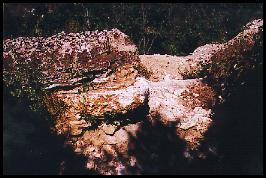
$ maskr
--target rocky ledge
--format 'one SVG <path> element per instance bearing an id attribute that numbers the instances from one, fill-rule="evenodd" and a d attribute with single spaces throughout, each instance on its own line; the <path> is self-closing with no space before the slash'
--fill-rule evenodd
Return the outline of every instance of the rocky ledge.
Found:
<path id="1" fill-rule="evenodd" d="M 153 55 L 139 55 L 136 47 L 127 36 L 117 29 L 102 31 L 66 34 L 63 32 L 47 38 L 39 37 L 22 37 L 15 39 L 8 39 L 3 42 L 3 74 L 5 87 L 15 95 L 19 96 L 24 93 L 31 98 L 39 98 L 36 100 L 32 99 L 48 111 L 54 124 L 51 129 L 59 135 L 64 135 L 66 139 L 66 144 L 71 146 L 76 154 L 81 154 L 87 158 L 86 167 L 97 171 L 101 174 L 141 174 L 144 169 L 157 170 L 145 164 L 145 160 L 139 160 L 135 150 L 142 145 L 135 141 L 141 130 L 148 131 L 155 138 L 147 142 L 152 147 L 158 147 L 161 141 L 160 136 L 160 128 L 165 127 L 174 132 L 170 139 L 179 138 L 184 142 L 186 150 L 177 150 L 176 156 L 180 156 L 180 151 L 185 158 L 190 159 L 186 151 L 197 150 L 204 139 L 204 135 L 212 123 L 213 107 L 221 102 L 231 88 L 233 83 L 237 82 L 240 76 L 249 71 L 253 66 L 254 62 L 244 57 L 253 49 L 256 42 L 256 38 L 262 30 L 263 21 L 259 19 L 247 24 L 244 30 L 235 37 L 224 44 L 207 44 L 196 49 L 191 55 L 185 56 Z M 156 162 L 156 152 L 146 151 L 144 146 L 143 158 Z M 234 70 L 237 75 L 227 72 Z M 163 145 L 168 148 L 172 145 Z"/>

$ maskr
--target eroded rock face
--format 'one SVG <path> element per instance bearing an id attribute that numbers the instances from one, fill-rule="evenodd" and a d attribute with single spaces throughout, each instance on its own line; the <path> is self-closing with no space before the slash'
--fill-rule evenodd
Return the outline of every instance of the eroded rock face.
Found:
<path id="1" fill-rule="evenodd" d="M 209 44 L 199 47 L 190 55 L 182 57 L 163 55 L 140 55 L 140 60 L 135 46 L 126 35 L 116 29 L 109 31 L 68 34 L 61 33 L 48 38 L 20 38 L 4 41 L 4 82 L 6 86 L 19 82 L 26 86 L 31 87 L 31 73 L 28 69 L 34 66 L 32 62 L 37 61 L 36 70 L 40 72 L 39 82 L 42 87 L 43 95 L 41 103 L 48 111 L 54 120 L 53 131 L 66 137 L 66 144 L 71 145 L 76 153 L 84 155 L 87 159 L 86 167 L 97 171 L 101 174 L 141 174 L 146 169 L 160 169 L 157 167 L 158 153 L 154 147 L 158 147 L 162 140 L 170 138 L 175 141 L 181 139 L 188 150 L 197 150 L 204 139 L 204 135 L 212 124 L 212 107 L 218 103 L 218 93 L 214 89 L 213 85 L 204 82 L 201 72 L 207 69 L 207 75 L 211 78 L 218 79 L 223 76 L 223 65 L 217 68 L 213 64 L 218 59 L 226 65 L 231 66 L 242 59 L 241 57 L 233 58 L 232 56 L 240 56 L 251 50 L 255 43 L 253 36 L 259 32 L 259 28 L 262 24 L 262 20 L 256 20 L 249 24 L 245 30 L 227 43 L 221 44 Z M 146 140 L 148 146 L 138 142 L 141 138 L 141 132 L 146 132 L 142 137 L 150 136 L 151 142 Z M 136 147 L 141 147 L 143 159 L 142 161 L 137 155 Z M 145 159 L 149 160 L 155 164 L 153 168 L 146 165 Z M 165 134 L 156 131 L 165 128 L 172 131 Z M 16 78 L 17 74 L 22 74 L 20 79 Z M 159 122 L 160 127 L 152 129 Z M 161 135 L 168 138 L 157 139 Z M 242 43 L 238 43 L 239 39 L 244 39 Z M 245 70 L 249 70 L 247 64 Z"/>
<path id="2" fill-rule="evenodd" d="M 162 80 L 165 76 L 169 74 L 175 79 L 189 79 L 194 78 L 207 77 L 212 79 L 214 85 L 221 85 L 223 81 L 229 79 L 236 82 L 243 73 L 239 69 L 241 68 L 245 72 L 252 68 L 254 62 L 248 59 L 243 57 L 250 52 L 254 46 L 256 42 L 256 37 L 262 37 L 263 20 L 261 19 L 257 19 L 247 24 L 242 32 L 241 32 L 235 37 L 225 43 L 219 44 L 208 44 L 199 47 L 194 50 L 194 52 L 187 56 L 154 55 L 140 55 L 141 64 L 147 67 L 149 73 L 152 74 L 149 79 L 153 81 L 157 81 Z M 236 71 L 236 77 L 232 79 L 232 71 Z"/>
<path id="3" fill-rule="evenodd" d="M 136 78 L 136 81 L 130 86 L 126 88 L 111 90 L 106 89 L 105 91 L 99 90 L 93 90 L 81 93 L 62 93 L 62 91 L 56 92 L 47 98 L 47 102 L 45 102 L 48 108 L 59 108 L 56 110 L 64 110 L 66 107 L 65 111 L 58 115 L 58 112 L 53 112 L 51 109 L 50 112 L 57 118 L 55 127 L 58 133 L 63 133 L 67 134 L 70 128 L 71 135 L 79 135 L 82 131 L 77 129 L 77 127 L 82 129 L 83 127 L 76 126 L 72 124 L 70 123 L 76 121 L 76 125 L 81 125 L 78 121 L 87 122 L 85 123 L 91 125 L 95 122 L 97 123 L 108 120 L 113 120 L 117 117 L 127 114 L 129 111 L 133 111 L 146 104 L 145 102 L 147 98 L 149 86 L 148 85 L 148 81 L 144 78 Z M 63 104 L 57 105 L 59 100 Z"/>
<path id="4" fill-rule="evenodd" d="M 170 79 L 168 74 L 163 81 L 158 82 L 150 83 L 150 87 L 149 104 L 151 116 L 155 117 L 159 117 L 164 124 L 173 127 L 177 127 L 177 134 L 182 138 L 187 141 L 190 148 L 193 149 L 197 147 L 204 134 L 208 129 L 212 122 L 211 118 L 212 114 L 211 108 L 215 105 L 215 93 L 212 88 L 204 83 L 200 79 L 178 80 Z M 192 133 L 197 131 L 197 134 Z"/>
<path id="5" fill-rule="evenodd" d="M 8 39 L 4 41 L 3 52 L 4 72 L 16 70 L 22 73 L 15 73 L 18 75 L 27 75 L 22 80 L 26 80 L 30 77 L 20 69 L 29 69 L 32 67 L 32 63 L 38 63 L 38 68 L 33 69 L 39 71 L 39 82 L 44 85 L 44 88 L 49 89 L 61 87 L 74 86 L 85 80 L 90 81 L 105 72 L 111 72 L 108 70 L 114 70 L 126 63 L 132 64 L 138 61 L 137 50 L 136 46 L 131 42 L 127 36 L 117 29 L 109 30 L 79 33 L 71 33 L 67 34 L 63 32 L 47 38 L 41 37 L 21 37 L 14 39 Z M 14 83 L 16 76 L 6 76 L 10 79 L 5 81 L 6 85 Z M 29 81 L 23 81 L 25 85 L 29 83 Z"/>

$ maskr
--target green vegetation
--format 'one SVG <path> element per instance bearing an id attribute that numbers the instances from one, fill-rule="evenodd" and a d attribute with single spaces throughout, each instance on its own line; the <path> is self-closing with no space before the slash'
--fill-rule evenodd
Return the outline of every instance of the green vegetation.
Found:
<path id="1" fill-rule="evenodd" d="M 12 4 L 4 3 L 3 8 L 4 21 L 3 34 L 4 39 L 9 38 L 15 38 L 21 36 L 50 36 L 62 31 L 68 32 L 79 32 L 89 30 L 99 30 L 117 28 L 129 36 L 138 47 L 140 52 L 152 54 L 157 53 L 175 55 L 185 55 L 193 51 L 196 47 L 213 42 L 224 42 L 235 36 L 247 22 L 257 18 L 262 18 L 263 13 L 262 9 L 263 5 L 258 3 L 248 4 L 243 3 L 235 4 L 227 4 L 223 3 L 211 4 L 171 4 L 167 3 L 163 4 L 137 4 L 115 3 L 100 4 L 98 3 L 75 3 L 71 4 L 63 3 L 60 4 L 56 3 L 30 3 L 24 4 L 20 3 Z M 36 62 L 36 64 L 27 65 L 27 61 L 17 60 L 22 63 L 16 64 L 16 70 L 12 76 L 3 71 L 4 84 L 9 88 L 4 90 L 10 91 L 15 96 L 27 98 L 29 102 L 35 105 L 42 94 L 42 77 L 38 70 L 38 60 L 33 59 L 29 62 Z M 213 64 L 210 70 L 220 69 L 225 70 L 215 72 L 218 76 L 213 78 L 213 83 L 223 84 L 224 86 L 234 82 L 235 80 L 225 77 L 236 70 L 245 70 L 240 68 L 236 65 L 229 65 L 221 68 L 218 62 Z M 260 42 L 248 56 L 256 61 L 262 59 L 262 42 Z M 137 66 L 137 70 L 144 76 L 148 78 L 150 74 L 146 69 L 141 66 Z M 192 72 L 187 74 L 186 78 L 192 78 L 199 73 Z M 206 76 L 210 71 L 203 70 L 202 76 Z M 84 91 L 89 86 L 83 86 Z M 30 69 L 26 66 L 34 66 Z M 235 72 L 241 75 L 242 72 Z M 237 78 L 237 76 L 231 75 L 230 76 Z"/>
<path id="2" fill-rule="evenodd" d="M 33 58 L 29 61 L 23 60 L 16 60 L 19 62 L 13 67 L 15 68 L 12 67 L 12 73 L 8 72 L 4 67 L 3 74 L 4 90 L 10 92 L 11 95 L 20 99 L 23 100 L 23 99 L 27 101 L 33 111 L 38 111 L 36 110 L 40 109 L 41 99 L 44 93 L 42 89 L 43 87 L 43 82 L 44 78 L 41 73 L 39 69 L 40 67 L 40 61 Z M 12 66 L 7 66 L 6 66 L 8 68 Z"/>
<path id="3" fill-rule="evenodd" d="M 89 30 L 99 30 L 117 28 L 129 36 L 138 47 L 141 53 L 151 54 L 156 53 L 178 55 L 185 55 L 191 52 L 197 47 L 212 42 L 224 42 L 237 34 L 243 25 L 256 18 L 262 18 L 263 14 L 263 4 L 237 3 L 236 4 L 226 3 L 205 4 L 199 3 L 177 4 L 161 3 L 146 4 L 108 3 L 103 4 L 97 3 L 75 3 L 71 4 L 65 3 L 57 4 L 59 3 L 49 4 L 34 3 L 18 4 L 4 4 L 4 28 L 3 30 L 4 38 L 14 38 L 20 36 L 48 36 L 62 31 L 69 32 L 77 32 Z"/>

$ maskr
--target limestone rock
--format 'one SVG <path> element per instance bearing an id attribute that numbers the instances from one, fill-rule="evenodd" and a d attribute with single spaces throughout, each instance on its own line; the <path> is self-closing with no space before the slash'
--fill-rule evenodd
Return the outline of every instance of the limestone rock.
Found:
<path id="1" fill-rule="evenodd" d="M 169 74 L 175 79 L 202 78 L 206 76 L 213 79 L 215 84 L 221 85 L 220 80 L 222 78 L 227 78 L 233 75 L 230 71 L 234 70 L 234 65 L 237 64 L 243 68 L 247 71 L 252 68 L 253 61 L 248 61 L 248 59 L 244 62 L 242 57 L 250 51 L 251 51 L 256 42 L 256 36 L 262 31 L 263 23 L 263 19 L 258 19 L 251 22 L 246 25 L 244 30 L 235 37 L 225 43 L 219 44 L 207 44 L 199 47 L 194 50 L 194 52 L 187 56 L 181 56 L 159 55 L 160 54 L 152 55 L 140 55 L 140 60 L 143 65 L 147 67 L 148 71 L 151 73 L 150 80 L 154 81 L 158 81 L 163 79 L 165 75 Z M 236 77 L 235 81 L 239 80 Z M 240 71 L 238 71 L 239 75 L 240 77 Z"/>
<path id="2" fill-rule="evenodd" d="M 139 146 L 144 152 L 143 156 L 153 161 L 159 156 L 153 151 L 148 150 L 143 143 L 132 144 L 132 140 L 136 139 L 140 133 L 146 131 L 148 122 L 158 121 L 163 127 L 174 131 L 174 135 L 184 140 L 188 149 L 197 150 L 206 132 L 212 123 L 212 109 L 218 102 L 219 91 L 214 91 L 215 85 L 221 85 L 220 78 L 229 78 L 230 74 L 223 71 L 239 65 L 246 70 L 250 69 L 252 61 L 240 62 L 245 54 L 250 51 L 256 42 L 253 37 L 260 32 L 263 24 L 263 20 L 255 20 L 247 25 L 246 29 L 227 43 L 219 44 L 209 44 L 199 47 L 190 55 L 181 57 L 165 55 L 141 55 L 139 60 L 136 46 L 130 41 L 128 37 L 117 29 L 91 32 L 65 34 L 61 33 L 47 38 L 39 37 L 23 37 L 5 40 L 3 47 L 3 69 L 4 85 L 8 87 L 19 83 L 25 91 L 40 83 L 41 92 L 41 103 L 51 116 L 54 122 L 53 130 L 66 137 L 66 144 L 70 144 L 76 153 L 84 155 L 88 160 L 86 165 L 88 169 L 95 169 L 102 174 L 130 174 L 129 168 L 134 167 L 136 173 L 140 172 L 143 168 L 139 165 L 139 161 L 132 151 Z M 214 83 L 205 83 L 202 79 L 206 74 L 201 74 L 204 70 Z M 143 113 L 143 118 L 135 113 L 142 108 L 149 108 L 148 112 Z M 147 146 L 156 147 L 160 144 L 156 142 L 157 137 L 153 140 Z M 150 74 L 144 78 L 141 73 Z M 139 70 L 140 65 L 144 71 Z M 231 81 L 237 81 L 237 77 Z"/>
<path id="3" fill-rule="evenodd" d="M 204 134 L 208 129 L 212 122 L 211 116 L 211 109 L 215 104 L 215 93 L 212 88 L 208 86 L 198 79 L 183 80 L 179 80 L 169 79 L 165 78 L 168 79 L 158 82 L 150 82 L 149 106 L 150 110 L 151 116 L 158 120 L 158 118 L 165 124 L 171 126 L 177 127 L 178 134 L 187 141 L 191 148 L 196 148 Z M 182 136 L 185 133 L 189 133 L 189 130 L 196 130 L 200 131 L 200 135 L 196 135 L 190 134 L 194 139 L 192 140 Z M 199 97 L 194 97 L 196 93 Z"/>
<path id="4" fill-rule="evenodd" d="M 110 125 L 104 124 L 102 127 L 103 131 L 108 135 L 113 135 L 117 127 L 114 125 L 112 125 L 108 124 Z"/>
<path id="5" fill-rule="evenodd" d="M 44 86 L 42 87 L 49 90 L 53 89 L 72 88 L 76 85 L 85 80 L 90 81 L 92 80 L 109 69 L 115 70 L 125 63 L 135 63 L 138 61 L 137 50 L 136 46 L 131 42 L 127 36 L 117 29 L 111 29 L 113 30 L 96 31 L 92 32 L 72 33 L 67 34 L 63 32 L 47 38 L 41 37 L 21 37 L 14 39 L 5 39 L 3 47 L 3 54 L 4 72 L 5 74 L 4 81 L 7 85 L 11 85 L 15 83 L 17 79 L 16 76 L 20 75 L 22 78 L 18 79 L 22 83 L 24 87 L 32 87 L 28 81 L 29 75 L 25 70 L 32 70 L 39 75 L 35 80 Z"/>
<path id="6" fill-rule="evenodd" d="M 92 121 L 101 121 L 101 119 L 107 120 L 108 119 L 115 119 L 119 115 L 123 115 L 129 112 L 129 111 L 133 111 L 140 107 L 144 105 L 147 98 L 148 92 L 149 87 L 148 82 L 145 78 L 136 78 L 136 81 L 133 85 L 123 89 L 101 91 L 97 92 L 97 90 L 93 91 L 88 91 L 80 94 L 76 93 L 64 93 L 58 92 L 53 94 L 49 98 L 50 100 L 54 100 L 54 102 L 46 102 L 48 108 L 57 108 L 57 110 L 63 110 L 64 106 L 69 108 L 67 112 L 62 112 L 62 114 L 57 121 L 58 125 L 61 125 L 61 120 L 65 120 L 70 123 L 66 125 L 71 125 L 81 118 L 88 121 L 88 122 Z M 59 101 L 63 104 L 58 105 L 56 101 Z M 74 115 L 69 119 L 66 118 L 72 115 Z M 60 131 L 60 133 L 66 133 L 61 131 Z M 58 114 L 57 112 L 54 114 Z"/>

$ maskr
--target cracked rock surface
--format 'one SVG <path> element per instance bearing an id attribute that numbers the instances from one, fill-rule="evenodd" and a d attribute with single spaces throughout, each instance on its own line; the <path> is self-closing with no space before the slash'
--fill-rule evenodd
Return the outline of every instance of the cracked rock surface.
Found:
<path id="1" fill-rule="evenodd" d="M 173 131 L 174 135 L 167 136 L 172 140 L 175 135 L 182 140 L 188 150 L 197 150 L 204 139 L 204 135 L 212 124 L 213 107 L 219 103 L 218 97 L 221 93 L 213 88 L 220 82 L 220 77 L 227 78 L 230 74 L 222 72 L 225 66 L 230 68 L 236 64 L 244 67 L 246 71 L 250 68 L 249 61 L 238 63 L 246 52 L 251 50 L 255 43 L 254 36 L 259 33 L 263 20 L 255 20 L 247 25 L 245 30 L 226 43 L 220 44 L 207 44 L 196 49 L 191 55 L 185 56 L 153 55 L 139 55 L 136 47 L 127 36 L 117 29 L 101 31 L 65 34 L 63 32 L 47 38 L 37 37 L 22 37 L 15 39 L 8 39 L 4 41 L 3 63 L 4 71 L 4 86 L 12 86 L 16 83 L 20 83 L 23 90 L 33 87 L 30 69 L 37 60 L 37 66 L 34 70 L 39 71 L 41 75 L 37 79 L 41 86 L 41 105 L 47 109 L 54 122 L 51 129 L 59 135 L 64 135 L 66 139 L 66 144 L 71 146 L 76 154 L 81 154 L 87 158 L 86 167 L 97 171 L 101 174 L 141 174 L 145 169 L 156 170 L 158 156 L 154 147 L 160 143 L 160 131 L 157 132 L 156 128 L 149 130 L 148 123 L 169 129 Z M 151 148 L 148 152 L 146 147 L 142 148 L 144 160 L 138 160 L 135 150 L 143 145 L 131 141 L 137 139 L 141 130 L 149 132 L 153 139 L 147 142 Z M 215 83 L 206 83 L 203 79 L 207 74 Z M 144 163 L 146 158 L 155 164 L 150 166 Z M 213 66 L 218 61 L 224 65 Z"/>

